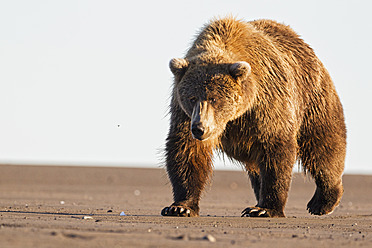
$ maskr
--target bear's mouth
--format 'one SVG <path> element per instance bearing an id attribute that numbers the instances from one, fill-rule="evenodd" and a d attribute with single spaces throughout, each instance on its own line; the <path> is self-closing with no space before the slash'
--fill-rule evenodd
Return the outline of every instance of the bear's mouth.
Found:
<path id="1" fill-rule="evenodd" d="M 196 136 L 192 135 L 194 139 L 201 141 L 205 141 L 209 139 L 210 137 L 211 136 L 206 137 L 202 136 Z"/>

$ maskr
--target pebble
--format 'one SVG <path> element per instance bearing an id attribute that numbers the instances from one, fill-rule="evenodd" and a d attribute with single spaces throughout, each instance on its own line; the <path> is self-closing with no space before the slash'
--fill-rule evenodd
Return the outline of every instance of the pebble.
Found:
<path id="1" fill-rule="evenodd" d="M 234 190 L 236 190 L 238 188 L 238 184 L 236 182 L 232 182 L 230 185 L 230 188 Z"/>
<path id="2" fill-rule="evenodd" d="M 188 241 L 189 239 L 190 238 L 186 235 L 181 235 L 176 237 L 173 239 L 179 240 Z"/>
<path id="3" fill-rule="evenodd" d="M 208 240 L 210 242 L 216 242 L 216 238 L 213 236 L 209 234 L 203 237 L 204 240 Z"/>
<path id="4" fill-rule="evenodd" d="M 84 216 L 83 219 L 86 220 L 93 219 L 91 216 Z"/>

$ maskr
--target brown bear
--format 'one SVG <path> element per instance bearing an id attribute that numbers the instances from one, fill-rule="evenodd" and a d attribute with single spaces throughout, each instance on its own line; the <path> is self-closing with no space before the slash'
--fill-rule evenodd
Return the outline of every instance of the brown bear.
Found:
<path id="1" fill-rule="evenodd" d="M 231 18 L 213 20 L 203 28 L 184 58 L 170 60 L 170 69 L 174 75 L 174 82 L 170 107 L 170 128 L 166 143 L 166 169 L 173 188 L 174 203 L 160 212 L 164 216 L 198 216 L 200 196 L 211 174 L 213 151 L 221 151 L 229 157 L 243 164 L 248 173 L 258 205 L 249 207 L 242 211 L 242 216 L 255 217 L 285 217 L 284 209 L 289 191 L 293 165 L 299 160 L 305 172 L 309 172 L 315 180 L 316 192 L 306 207 L 311 214 L 320 215 L 331 213 L 338 204 L 343 193 L 342 178 L 346 148 L 346 130 L 342 106 L 329 74 L 312 49 L 288 26 L 269 20 L 260 20 L 247 22 Z"/>

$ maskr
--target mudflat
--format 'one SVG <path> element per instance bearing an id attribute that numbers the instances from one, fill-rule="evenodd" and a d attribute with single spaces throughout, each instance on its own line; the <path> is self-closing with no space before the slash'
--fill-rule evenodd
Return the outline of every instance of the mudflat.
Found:
<path id="1" fill-rule="evenodd" d="M 286 210 L 286 218 L 243 218 L 239 215 L 244 208 L 257 204 L 245 173 L 241 171 L 215 171 L 211 182 L 203 196 L 200 205 L 200 217 L 191 218 L 173 217 L 164 217 L 160 215 L 162 208 L 172 203 L 172 191 L 164 169 L 92 167 L 30 166 L 0 165 L 0 247 L 261 247 L 372 247 L 372 175 L 344 175 L 343 180 L 345 193 L 338 208 L 329 216 L 312 216 L 306 210 L 306 205 L 314 193 L 315 185 L 311 178 L 300 174 L 294 174 Z"/>

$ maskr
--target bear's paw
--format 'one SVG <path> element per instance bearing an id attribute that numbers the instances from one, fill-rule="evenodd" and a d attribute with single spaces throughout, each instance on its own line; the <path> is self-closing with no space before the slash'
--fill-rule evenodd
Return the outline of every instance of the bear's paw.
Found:
<path id="1" fill-rule="evenodd" d="M 285 215 L 283 211 L 281 210 L 272 209 L 257 207 L 248 207 L 242 211 L 242 213 L 241 217 L 285 217 Z"/>
<path id="2" fill-rule="evenodd" d="M 185 217 L 195 217 L 199 215 L 193 210 L 184 206 L 176 206 L 172 205 L 174 206 L 166 207 L 161 211 L 161 215 L 164 216 L 168 216 Z"/>
<path id="3" fill-rule="evenodd" d="M 331 214 L 334 210 L 339 204 L 341 197 L 343 193 L 343 188 L 341 184 L 338 185 L 331 188 L 323 189 L 317 188 L 314 195 L 307 205 L 307 210 L 313 215 L 322 215 Z"/>
<path id="4" fill-rule="evenodd" d="M 261 208 L 257 207 L 248 207 L 242 211 L 242 216 L 240 217 L 271 217 L 266 209 Z"/>

